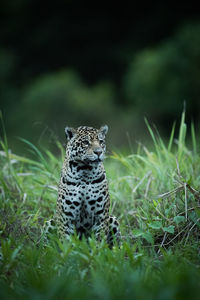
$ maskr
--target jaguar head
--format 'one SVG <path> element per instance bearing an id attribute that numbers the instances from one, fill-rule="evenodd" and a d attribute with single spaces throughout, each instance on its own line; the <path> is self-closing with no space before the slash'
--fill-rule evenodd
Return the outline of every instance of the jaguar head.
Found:
<path id="1" fill-rule="evenodd" d="M 65 133 L 68 141 L 67 148 L 67 153 L 70 160 L 78 163 L 89 164 L 96 164 L 102 162 L 105 156 L 106 149 L 105 138 L 108 130 L 108 126 L 104 124 L 100 129 L 96 129 L 91 127 L 83 126 L 79 127 L 76 129 L 68 127 L 65 128 Z"/>

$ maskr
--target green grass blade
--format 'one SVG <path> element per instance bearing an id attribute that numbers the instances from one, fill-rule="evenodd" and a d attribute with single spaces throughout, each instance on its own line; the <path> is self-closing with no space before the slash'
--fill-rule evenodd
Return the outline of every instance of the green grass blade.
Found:
<path id="1" fill-rule="evenodd" d="M 160 149 L 159 144 L 153 131 L 147 119 L 145 117 L 145 122 L 147 127 L 152 139 L 157 153 L 159 160 L 160 162 L 161 160 L 161 153 Z"/>
<path id="2" fill-rule="evenodd" d="M 183 112 L 181 118 L 180 128 L 179 131 L 178 146 L 178 154 L 180 157 L 183 151 L 185 146 L 185 142 L 187 127 L 185 123 L 185 112 Z"/>
<path id="3" fill-rule="evenodd" d="M 30 148 L 31 149 L 33 150 L 33 154 L 34 152 L 43 163 L 45 160 L 43 155 L 39 149 L 33 144 L 29 141 L 23 138 L 19 137 L 18 138 L 18 139 L 28 145 Z"/>
<path id="4" fill-rule="evenodd" d="M 191 126 L 191 134 L 192 140 L 193 150 L 194 154 L 197 154 L 197 144 L 195 131 L 194 124 L 192 121 Z"/>
<path id="5" fill-rule="evenodd" d="M 174 122 L 171 132 L 170 139 L 169 138 L 168 149 L 167 147 L 169 153 L 170 151 L 171 153 L 172 147 L 172 145 L 173 143 L 175 130 L 176 122 Z"/>
<path id="6" fill-rule="evenodd" d="M 2 141 L 5 146 L 5 149 L 8 150 L 8 142 L 6 132 L 5 126 L 3 118 L 2 112 L 0 109 L 0 120 L 3 132 L 3 141 Z"/>

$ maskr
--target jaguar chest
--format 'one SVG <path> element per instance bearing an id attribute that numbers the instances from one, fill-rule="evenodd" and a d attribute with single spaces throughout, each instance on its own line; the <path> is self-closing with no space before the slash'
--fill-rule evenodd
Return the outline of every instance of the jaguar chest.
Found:
<path id="1" fill-rule="evenodd" d="M 62 210 L 65 215 L 71 215 L 73 218 L 77 228 L 81 226 L 91 226 L 99 219 L 104 215 L 104 211 L 107 200 L 108 194 L 107 187 L 107 183 L 104 172 L 95 177 L 88 176 L 88 174 L 84 176 L 79 177 L 79 181 L 76 176 L 74 179 L 67 177 L 63 179 L 62 186 L 63 193 L 62 198 Z"/>
<path id="2" fill-rule="evenodd" d="M 100 218 L 104 215 L 104 211 L 106 200 L 105 193 L 103 189 L 97 189 L 91 184 L 83 184 L 79 186 L 79 200 L 80 206 L 78 211 L 77 212 L 76 220 L 77 220 L 76 224 L 78 229 L 81 226 L 88 227 L 86 226 L 91 226 Z"/>

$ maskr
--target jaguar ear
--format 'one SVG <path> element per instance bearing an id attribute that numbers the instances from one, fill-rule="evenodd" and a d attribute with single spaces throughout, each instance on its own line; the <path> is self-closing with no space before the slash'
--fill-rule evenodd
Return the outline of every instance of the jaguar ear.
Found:
<path id="1" fill-rule="evenodd" d="M 109 126 L 105 125 L 101 127 L 99 131 L 100 131 L 100 132 L 103 136 L 104 137 L 105 137 L 108 131 L 108 127 Z"/>
<path id="2" fill-rule="evenodd" d="M 70 127 L 66 127 L 65 130 L 65 134 L 68 141 L 71 140 L 72 137 L 76 134 L 76 130 L 74 128 Z"/>

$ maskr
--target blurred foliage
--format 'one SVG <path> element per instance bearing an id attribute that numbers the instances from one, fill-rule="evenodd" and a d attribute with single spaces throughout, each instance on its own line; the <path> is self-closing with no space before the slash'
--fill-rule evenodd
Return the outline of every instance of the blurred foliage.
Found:
<path id="1" fill-rule="evenodd" d="M 64 127 L 68 125 L 72 126 L 89 125 L 97 127 L 105 123 L 109 125 L 110 129 L 109 143 L 117 146 L 125 146 L 134 140 L 143 140 L 145 124 L 143 120 L 145 115 L 150 121 L 157 123 L 161 133 L 169 134 L 172 122 L 179 117 L 182 111 L 184 101 L 186 101 L 187 114 L 197 122 L 199 118 L 200 72 L 200 23 L 189 21 L 179 26 L 175 33 L 167 34 L 160 39 L 151 37 L 151 42 L 148 42 L 147 33 L 143 37 L 139 34 L 144 30 L 142 25 L 134 31 L 130 20 L 122 26 L 122 30 L 128 30 L 127 26 L 130 25 L 127 40 L 123 37 L 118 46 L 116 43 L 116 51 L 102 39 L 102 48 L 97 42 L 98 38 L 91 31 L 92 26 L 97 30 L 100 20 L 90 20 L 86 27 L 67 27 L 66 38 L 74 42 L 73 47 L 67 47 L 64 43 L 58 16 L 64 21 L 64 13 L 55 9 L 55 19 L 37 23 L 39 27 L 35 28 L 31 22 L 33 15 L 29 10 L 32 4 L 33 10 L 37 7 L 36 3 L 28 4 L 23 1 L 18 1 L 16 5 L 9 5 L 3 0 L 3 11 L 13 16 L 13 20 L 9 19 L 2 19 L 4 25 L 0 32 L 3 42 L 0 48 L 0 89 L 1 109 L 4 117 L 8 134 L 11 140 L 11 145 L 16 144 L 15 136 L 21 136 L 30 140 L 34 143 L 40 142 L 44 144 L 64 139 Z M 87 51 L 78 47 L 72 37 L 80 39 L 84 33 L 93 44 L 86 46 Z M 30 24 L 23 28 L 28 21 L 23 18 L 19 20 L 16 13 L 30 16 Z M 22 28 L 27 39 L 23 40 L 21 34 Z M 100 32 L 105 34 L 106 28 L 102 27 Z M 70 2 L 71 14 L 75 13 Z M 105 49 L 111 49 L 109 53 L 105 54 Z M 67 49 L 67 54 L 62 53 L 63 49 Z M 56 45 L 60 37 L 61 44 Z M 67 21 L 72 25 L 72 18 Z M 102 74 L 98 76 L 98 68 Z M 55 49 L 54 58 L 51 54 Z M 134 39 L 137 45 L 132 45 Z M 16 21 L 18 26 L 14 28 Z M 109 19 L 111 23 L 115 20 Z M 156 29 L 161 33 L 161 29 Z M 64 48 L 60 47 L 62 43 Z M 146 29 L 148 33 L 150 29 Z"/>
<path id="2" fill-rule="evenodd" d="M 43 120 L 49 124 L 56 121 L 59 125 L 59 118 L 62 122 L 64 121 L 70 123 L 78 122 L 81 124 L 91 122 L 96 124 L 101 123 L 101 121 L 108 118 L 111 111 L 114 107 L 113 100 L 113 92 L 112 87 L 105 83 L 97 85 L 92 88 L 88 88 L 81 80 L 79 76 L 73 72 L 64 70 L 56 73 L 44 75 L 40 78 L 38 78 L 28 86 L 26 88 L 23 96 L 22 105 L 29 117 L 33 112 L 33 118 L 37 114 L 38 119 Z"/>
<path id="3" fill-rule="evenodd" d="M 12 124 L 15 122 L 16 126 L 19 130 L 21 135 L 28 138 L 30 134 L 27 130 L 27 128 L 31 129 L 37 138 L 44 139 L 53 133 L 58 139 L 60 130 L 60 136 L 64 137 L 64 127 L 67 125 L 71 126 L 92 125 L 100 126 L 104 123 L 110 123 L 117 114 L 118 110 L 114 102 L 114 96 L 115 92 L 113 86 L 107 82 L 102 82 L 91 87 L 88 87 L 74 71 L 67 70 L 60 71 L 43 75 L 29 83 L 23 90 L 20 102 L 13 111 Z M 49 132 L 46 135 L 45 131 Z M 34 136 L 32 135 L 33 140 Z"/>
<path id="4" fill-rule="evenodd" d="M 198 116 L 200 89 L 200 24 L 192 25 L 191 24 L 184 27 L 176 33 L 174 37 L 164 42 L 159 46 L 152 49 L 146 49 L 135 56 L 127 74 L 125 75 L 124 82 L 124 87 L 127 98 L 131 104 L 134 103 L 139 108 L 140 112 L 144 111 L 152 116 L 159 116 L 161 119 L 165 115 L 169 116 L 171 114 L 174 118 L 179 112 L 184 100 L 187 102 L 187 110 L 195 115 L 195 110 Z"/>

